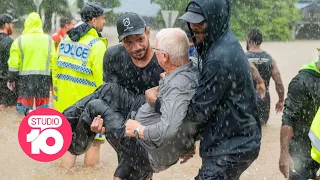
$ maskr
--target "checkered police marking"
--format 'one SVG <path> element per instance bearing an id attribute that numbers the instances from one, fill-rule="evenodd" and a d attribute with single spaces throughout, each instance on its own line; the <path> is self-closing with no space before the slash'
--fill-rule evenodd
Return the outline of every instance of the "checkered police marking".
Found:
<path id="1" fill-rule="evenodd" d="M 60 79 L 73 82 L 74 83 L 86 85 L 94 87 L 96 87 L 96 84 L 94 82 L 81 78 L 77 78 L 69 75 L 61 74 L 57 74 L 57 78 Z"/>
<path id="2" fill-rule="evenodd" d="M 66 68 L 74 70 L 80 72 L 91 75 L 93 74 L 91 70 L 91 69 L 88 68 L 82 65 L 83 66 L 73 64 L 68 62 L 64 62 L 60 60 L 57 61 L 57 66 Z"/>

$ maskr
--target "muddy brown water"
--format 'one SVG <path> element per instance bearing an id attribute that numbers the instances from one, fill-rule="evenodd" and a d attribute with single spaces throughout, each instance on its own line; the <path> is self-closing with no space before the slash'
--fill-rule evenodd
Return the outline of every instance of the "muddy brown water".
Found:
<path id="1" fill-rule="evenodd" d="M 95 180 L 107 180 L 112 179 L 117 163 L 116 155 L 113 149 L 106 143 L 102 145 L 100 154 L 101 162 L 94 168 L 83 167 L 83 156 L 79 156 L 77 160 L 76 165 L 73 169 L 69 170 L 59 168 L 60 159 L 49 163 L 40 163 L 29 158 L 22 150 L 19 145 L 17 134 L 19 125 L 23 116 L 15 114 L 15 108 L 10 108 L 0 112 L 0 179 L 3 180 L 52 180 Z M 275 105 L 278 100 L 273 81 L 271 81 L 271 88 L 270 86 L 272 108 L 269 123 L 261 129 L 263 130 L 262 144 L 260 154 L 257 160 L 245 171 L 241 177 L 242 180 L 263 180 L 267 179 L 274 180 L 279 180 L 284 179 L 278 169 L 278 161 L 280 149 L 279 136 L 281 121 L 281 117 L 282 113 L 276 114 L 274 110 Z M 317 57 L 317 53 L 316 48 L 320 46 L 320 41 L 294 41 L 290 42 L 269 42 L 263 43 L 263 49 L 267 50 L 277 61 L 286 90 L 289 82 L 297 73 L 301 66 L 313 60 Z M 177 164 L 165 171 L 154 175 L 154 180 L 190 180 L 195 177 L 201 164 L 201 159 L 198 154 L 195 157 L 183 165 Z M 113 45 L 117 43 L 116 28 L 106 27 L 103 33 L 109 40 L 109 45 Z M 154 43 L 154 36 L 156 31 L 151 32 L 152 43 Z"/>

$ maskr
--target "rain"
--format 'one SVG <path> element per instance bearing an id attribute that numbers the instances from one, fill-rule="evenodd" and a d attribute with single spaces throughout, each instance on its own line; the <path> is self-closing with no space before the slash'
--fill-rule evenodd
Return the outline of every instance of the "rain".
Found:
<path id="1" fill-rule="evenodd" d="M 162 28 L 180 28 L 185 31 L 196 48 L 193 60 L 200 73 L 208 72 L 217 68 L 205 61 L 206 58 L 217 60 L 221 58 L 206 53 L 211 51 L 217 40 L 212 34 L 219 35 L 226 33 L 223 29 L 230 29 L 238 40 L 244 52 L 247 52 L 247 41 L 249 31 L 256 28 L 260 30 L 263 35 L 263 40 L 261 46 L 275 61 L 281 75 L 284 91 L 284 108 L 291 110 L 286 105 L 287 94 L 290 89 L 290 82 L 299 72 L 303 66 L 320 58 L 320 41 L 320 0 L 225 0 L 224 3 L 232 3 L 230 22 L 223 24 L 228 13 L 223 10 L 218 15 L 214 13 L 218 7 L 213 7 L 214 11 L 209 11 L 206 18 L 218 20 L 204 26 L 211 27 L 211 32 L 204 33 L 205 42 L 197 44 L 197 38 L 201 32 L 190 32 L 190 28 L 185 21 L 178 19 L 185 13 L 190 0 L 44 0 L 0 0 L 0 14 L 10 14 L 18 22 L 14 22 L 14 27 L 10 38 L 17 41 L 22 34 L 25 27 L 25 20 L 31 12 L 37 12 L 40 16 L 44 33 L 51 36 L 60 30 L 60 20 L 66 17 L 73 17 L 77 23 L 81 21 L 80 10 L 87 2 L 99 2 L 101 6 L 111 11 L 105 13 L 105 22 L 100 36 L 107 39 L 108 49 L 119 44 L 119 36 L 117 32 L 117 19 L 127 12 L 133 12 L 139 14 L 150 29 L 150 40 L 148 47 L 156 47 L 156 35 Z M 30 158 L 21 148 L 18 139 L 18 130 L 24 115 L 17 113 L 16 108 L 19 103 L 12 93 L 21 87 L 15 83 L 13 92 L 7 89 L 4 92 L 1 88 L 11 86 L 7 82 L 9 67 L 5 51 L 9 49 L 4 43 L 1 36 L 4 32 L 0 29 L 0 60 L 1 100 L 5 98 L 12 98 L 9 106 L 0 105 L 0 179 L 30 179 L 34 180 L 51 179 L 75 179 L 79 180 L 96 179 L 112 179 L 118 164 L 117 154 L 111 145 L 106 141 L 101 145 L 99 163 L 93 167 L 84 166 L 85 155 L 78 156 L 73 168 L 67 169 L 61 167 L 61 158 L 51 162 L 39 162 Z M 203 120 L 206 124 L 198 128 L 199 132 L 206 133 L 210 127 L 212 132 L 208 133 L 206 137 L 199 137 L 199 141 L 196 141 L 196 155 L 183 164 L 177 163 L 159 173 L 154 173 L 152 179 L 158 180 L 180 180 L 193 179 L 197 176 L 203 160 L 200 156 L 201 146 L 200 140 L 208 139 L 217 144 L 216 139 L 240 135 L 235 132 L 241 127 L 249 131 L 250 127 L 244 126 L 244 122 L 240 121 L 233 122 L 228 116 L 235 112 L 245 112 L 250 109 L 250 105 L 237 103 L 245 99 L 255 99 L 254 95 L 245 95 L 246 91 L 239 91 L 239 82 L 250 78 L 253 82 L 253 87 L 257 92 L 256 97 L 260 96 L 260 90 L 255 87 L 258 83 L 254 77 L 248 76 L 251 71 L 247 64 L 231 69 L 234 63 L 239 64 L 243 54 L 237 54 L 234 61 L 229 64 L 224 65 L 220 73 L 226 76 L 220 77 L 206 73 L 199 79 L 204 89 L 202 93 L 210 91 L 212 96 L 198 96 L 199 92 L 195 92 L 195 97 L 192 102 L 202 99 L 205 103 L 219 98 L 217 104 L 198 110 L 204 112 L 195 119 L 201 119 L 203 115 L 207 116 Z M 279 158 L 281 153 L 280 134 L 284 111 L 277 113 L 276 109 L 279 98 L 279 84 L 275 83 L 270 71 L 268 93 L 270 93 L 270 112 L 267 123 L 261 126 L 262 135 L 259 156 L 241 175 L 240 180 L 272 180 L 285 179 L 279 169 Z M 122 82 L 127 86 L 132 86 L 138 82 L 150 84 L 154 87 L 159 85 L 150 81 L 150 77 L 158 70 L 143 71 L 143 68 L 138 68 L 134 71 L 124 71 L 123 67 L 127 68 L 132 67 L 124 61 L 119 60 L 114 73 L 120 76 L 129 76 L 144 75 Z M 319 96 L 310 98 L 313 92 L 320 93 L 319 80 L 305 85 L 308 90 L 313 89 L 302 101 L 292 103 L 305 107 L 309 104 L 318 104 Z M 301 109 L 297 114 L 291 113 L 292 117 L 298 114 L 301 119 L 307 119 L 314 116 L 319 107 L 311 106 L 307 109 Z M 310 127 L 305 127 L 305 122 L 294 121 L 293 130 L 299 129 L 298 136 L 307 138 Z M 191 127 L 179 127 L 179 134 L 175 136 L 180 138 L 183 143 L 188 144 L 189 134 L 181 129 Z M 234 45 L 228 47 L 222 46 L 216 47 L 215 52 L 221 53 L 238 47 Z M 54 108 L 54 90 L 51 86 L 48 107 Z M 290 151 L 302 151 L 298 141 L 293 137 L 293 147 Z M 145 90 L 137 87 L 133 87 L 136 94 L 144 94 Z M 169 157 L 180 151 L 174 148 L 169 151 Z M 254 136 L 254 132 L 244 132 L 241 136 Z M 249 124 L 256 123 L 253 114 Z M 297 160 L 295 167 L 303 166 L 301 162 Z M 207 149 L 208 153 L 214 153 L 216 149 Z M 247 73 L 242 73 L 243 66 L 246 66 Z M 228 127 L 230 131 L 223 133 L 224 127 Z M 224 122 L 219 121 L 220 116 L 226 118 Z M 201 0 L 207 4 L 213 0 Z M 231 100 L 221 104 L 219 103 L 229 98 Z M 204 77 L 209 78 L 210 82 L 204 81 Z M 238 142 L 245 146 L 247 141 Z M 220 151 L 226 153 L 229 149 L 224 149 Z M 310 152 L 311 145 L 305 148 Z M 236 108 L 228 109 L 231 105 Z M 228 93 L 218 94 L 222 91 Z M 265 73 L 260 73 L 262 78 Z M 85 143 L 81 142 L 84 148 Z M 235 145 L 231 144 L 230 149 Z"/>

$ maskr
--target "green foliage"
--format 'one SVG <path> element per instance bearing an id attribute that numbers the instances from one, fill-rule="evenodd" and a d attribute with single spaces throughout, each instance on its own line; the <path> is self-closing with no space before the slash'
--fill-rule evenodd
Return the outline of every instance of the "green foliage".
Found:
<path id="1" fill-rule="evenodd" d="M 121 4 L 120 0 L 88 0 L 88 2 L 99 2 L 103 7 L 108 8 L 114 8 L 120 6 Z M 84 3 L 83 2 L 85 1 L 81 0 L 77 0 L 78 9 L 79 8 L 81 9 L 83 7 Z"/>
<path id="2" fill-rule="evenodd" d="M 289 40 L 292 32 L 292 29 L 297 21 L 300 19 L 300 14 L 299 10 L 295 8 L 295 4 L 298 0 L 234 0 L 232 8 L 232 14 L 230 23 L 230 27 L 236 35 L 240 40 L 244 40 L 249 30 L 253 28 L 259 28 L 264 34 L 265 40 Z M 159 4 L 163 10 L 179 10 L 179 16 L 183 14 L 187 5 L 191 0 L 154 0 L 152 1 Z M 157 20 L 159 24 L 164 24 L 160 11 L 158 14 Z M 177 20 L 175 24 L 176 27 L 183 27 L 184 25 L 182 21 Z"/>
<path id="3" fill-rule="evenodd" d="M 232 13 L 230 25 L 232 29 L 240 40 L 244 40 L 249 30 L 253 28 L 259 28 L 263 32 L 265 40 L 289 40 L 292 32 L 292 29 L 297 21 L 300 19 L 300 14 L 299 10 L 295 8 L 296 0 L 285 0 L 287 1 L 279 0 L 236 0 L 233 5 L 232 9 Z"/>
<path id="4" fill-rule="evenodd" d="M 156 3 L 160 5 L 162 10 L 178 10 L 179 12 L 178 18 L 179 17 L 185 12 L 185 11 L 187 4 L 191 1 L 189 0 L 153 0 L 152 2 Z M 159 11 L 156 20 L 157 18 L 157 20 L 161 27 L 165 27 L 165 24 L 162 16 L 160 11 Z M 183 21 L 176 19 L 174 26 L 177 27 L 184 27 L 185 25 L 185 23 Z"/>
<path id="5" fill-rule="evenodd" d="M 292 29 L 296 23 L 301 19 L 299 10 L 295 8 L 295 4 L 298 0 L 234 0 L 234 3 L 232 7 L 232 13 L 230 27 L 235 33 L 240 40 L 243 40 L 250 29 L 255 28 L 259 28 L 263 32 L 265 40 L 289 40 L 292 32 Z M 16 18 L 26 15 L 33 11 L 36 11 L 36 7 L 33 2 L 33 0 L 0 0 L 0 13 L 9 13 Z M 68 0 L 44 0 L 42 3 L 40 8 L 45 11 L 45 19 L 51 19 L 53 13 L 56 13 L 60 15 L 69 15 L 70 13 L 68 8 Z M 190 0 L 152 0 L 152 3 L 156 3 L 160 5 L 162 10 L 178 10 L 180 17 L 185 11 L 185 9 Z M 120 6 L 120 0 L 88 0 L 91 1 L 97 1 L 107 8 L 112 8 Z M 107 24 L 114 24 L 114 22 L 116 17 L 113 12 L 106 14 Z M 156 19 L 160 27 L 164 27 L 164 22 L 160 11 Z M 177 19 L 174 25 L 176 27 L 184 27 L 185 23 Z M 51 23 L 46 20 L 45 27 L 46 31 L 50 31 Z M 77 4 L 79 8 L 83 7 L 83 0 L 77 0 Z"/>
<path id="6" fill-rule="evenodd" d="M 68 0 L 43 0 L 43 1 L 40 6 L 40 10 L 44 10 L 45 21 L 43 25 L 44 30 L 45 32 L 49 32 L 51 31 L 52 23 L 52 17 L 53 13 L 55 13 L 62 16 L 70 16 L 71 14 L 71 13 L 68 7 L 69 5 L 67 1 Z"/>
<path id="7" fill-rule="evenodd" d="M 43 0 L 43 2 L 41 4 L 40 8 L 45 10 L 46 11 L 48 10 L 59 15 L 64 16 L 71 15 L 71 13 L 68 7 L 69 5 L 67 0 Z"/>
<path id="8" fill-rule="evenodd" d="M 33 0 L 0 0 L 0 13 L 9 13 L 16 18 L 21 17 L 30 13 L 36 11 L 36 7 L 34 4 Z M 40 6 L 40 10 L 44 10 L 45 14 L 44 30 L 48 33 L 51 29 L 51 20 L 53 13 L 64 16 L 65 15 L 69 15 L 71 14 L 68 8 L 68 4 L 67 0 L 43 0 L 43 1 Z M 23 21 L 20 21 L 17 23 L 19 28 L 23 27 Z"/>
<path id="9" fill-rule="evenodd" d="M 23 0 L 25 1 L 17 0 L 0 0 L 0 13 L 9 13 L 16 18 L 24 15 L 28 13 L 36 10 L 36 6 L 34 5 L 33 0 Z"/>

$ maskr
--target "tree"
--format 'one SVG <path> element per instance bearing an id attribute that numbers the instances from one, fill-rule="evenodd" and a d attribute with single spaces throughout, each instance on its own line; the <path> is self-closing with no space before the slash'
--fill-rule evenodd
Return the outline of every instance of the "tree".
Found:
<path id="1" fill-rule="evenodd" d="M 25 1 L 17 0 L 0 0 L 0 4 L 1 4 L 0 8 L 0 12 L 3 13 L 9 13 L 16 18 L 20 17 L 24 15 L 33 11 L 35 11 L 36 7 L 33 2 L 33 0 L 23 0 Z"/>
<path id="2" fill-rule="evenodd" d="M 179 12 L 178 18 L 179 17 L 185 12 L 185 11 L 187 4 L 191 1 L 189 0 L 152 0 L 151 3 L 156 3 L 160 5 L 161 6 L 161 10 L 178 10 Z M 162 26 L 164 26 L 164 22 L 163 18 L 160 11 L 159 13 L 158 11 L 157 20 L 158 22 L 162 24 Z M 174 26 L 177 27 L 184 27 L 185 25 L 183 21 L 176 20 Z"/>
<path id="3" fill-rule="evenodd" d="M 63 15 L 63 16 L 71 14 L 68 7 L 68 1 L 66 0 L 43 0 L 43 1 L 40 6 L 40 11 L 44 9 L 44 16 L 45 20 L 44 25 L 44 31 L 46 32 L 50 32 L 52 25 L 51 21 L 53 13 L 55 13 L 58 15 Z M 23 0 L 25 1 L 17 0 L 0 0 L 0 4 L 2 4 L 0 7 L 0 12 L 10 13 L 12 15 L 16 18 L 19 17 L 23 16 L 36 11 L 36 7 L 33 1 L 34 0 Z M 20 22 L 19 22 L 20 25 L 24 23 Z"/>
<path id="4" fill-rule="evenodd" d="M 71 16 L 71 13 L 68 7 L 69 5 L 67 0 L 53 0 L 55 1 L 49 0 L 43 0 L 42 4 L 41 2 L 40 10 L 43 9 L 44 9 L 44 15 L 45 21 L 43 25 L 44 31 L 46 32 L 50 32 L 52 27 L 52 19 L 53 13 L 54 13 L 61 16 Z"/>
<path id="5" fill-rule="evenodd" d="M 88 0 L 88 2 L 99 2 L 103 7 L 108 8 L 113 8 L 117 7 L 121 5 L 120 0 Z M 81 9 L 84 5 L 84 1 L 82 0 L 77 0 L 77 4 L 78 8 L 80 8 Z"/>
<path id="6" fill-rule="evenodd" d="M 251 28 L 259 28 L 264 34 L 265 40 L 285 40 L 289 39 L 293 28 L 300 17 L 300 12 L 295 6 L 297 0 L 233 0 L 232 10 L 231 15 L 230 28 L 234 31 L 236 35 L 239 39 L 243 39 Z M 190 0 L 152 0 L 152 3 L 156 3 L 160 5 L 162 10 L 178 10 L 180 17 L 185 11 L 185 9 Z M 158 23 L 164 24 L 160 11 L 157 18 Z M 184 26 L 182 21 L 176 21 L 175 26 L 178 27 L 182 27 Z"/>
<path id="7" fill-rule="evenodd" d="M 232 7 L 232 13 L 231 20 L 230 24 L 231 28 L 239 39 L 244 39 L 250 29 L 255 28 L 259 28 L 263 33 L 266 40 L 289 40 L 295 23 L 299 20 L 300 16 L 299 10 L 295 8 L 296 0 L 285 0 L 287 1 L 279 0 L 236 0 Z"/>

